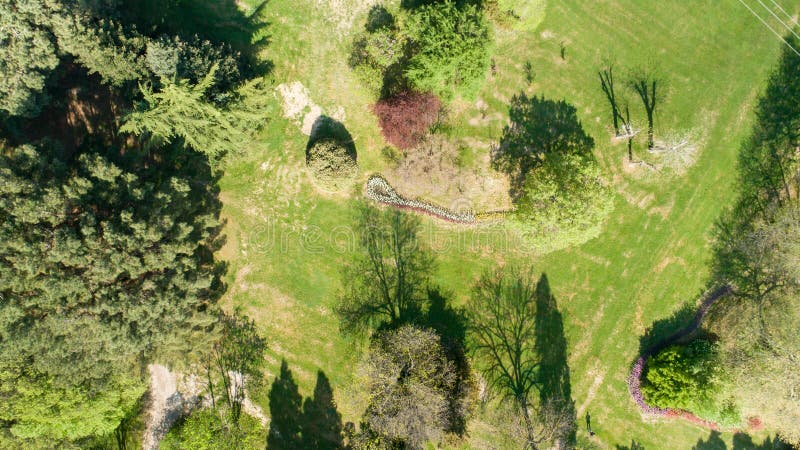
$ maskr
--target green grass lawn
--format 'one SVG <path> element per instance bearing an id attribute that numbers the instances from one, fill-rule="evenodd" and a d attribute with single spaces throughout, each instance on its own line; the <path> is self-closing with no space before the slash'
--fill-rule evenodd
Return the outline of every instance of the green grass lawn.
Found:
<path id="1" fill-rule="evenodd" d="M 628 396 L 625 379 L 647 326 L 696 299 L 706 284 L 712 226 L 721 209 L 732 202 L 737 150 L 751 123 L 753 103 L 780 51 L 780 41 L 736 0 L 563 0 L 548 2 L 544 17 L 535 30 L 499 30 L 495 32 L 494 57 L 497 69 L 479 94 L 490 120 L 471 120 L 482 115 L 474 101 L 456 101 L 451 107 L 450 137 L 486 142 L 499 140 L 511 97 L 520 91 L 571 102 L 596 145 L 595 153 L 617 194 L 615 208 L 601 236 L 581 246 L 543 256 L 526 251 L 517 237 L 500 227 L 463 229 L 424 218 L 425 237 L 438 249 L 438 283 L 460 303 L 481 271 L 498 263 L 525 263 L 547 274 L 564 316 L 569 348 L 573 398 L 578 409 L 581 434 L 585 434 L 582 417 L 590 411 L 597 444 L 604 449 L 637 441 L 647 448 L 689 448 L 710 432 L 681 421 L 643 419 Z M 228 242 L 220 256 L 229 262 L 227 304 L 243 306 L 262 328 L 269 342 L 269 372 L 275 374 L 282 358 L 288 361 L 305 397 L 311 394 L 318 369 L 330 376 L 344 420 L 356 421 L 363 406 L 352 376 L 363 343 L 341 337 L 331 308 L 340 285 L 339 270 L 353 249 L 351 200 L 358 197 L 368 174 L 388 169 L 380 153 L 384 145 L 370 108 L 370 97 L 346 65 L 351 34 L 361 26 L 366 10 L 359 0 L 271 0 L 266 8 L 270 40 L 265 55 L 275 63 L 274 84 L 299 81 L 309 90 L 312 101 L 330 114 L 340 106 L 346 112 L 343 122 L 355 139 L 361 174 L 351 192 L 333 194 L 317 192 L 304 168 L 305 136 L 296 120 L 282 118 L 281 97 L 277 94 L 270 124 L 243 154 L 231 160 L 221 183 Z M 683 176 L 646 174 L 643 169 L 624 170 L 625 145 L 611 143 L 609 110 L 600 89 L 597 71 L 604 58 L 615 60 L 620 89 L 626 69 L 654 62 L 668 81 L 668 94 L 657 115 L 657 134 L 691 131 L 700 149 L 698 160 Z M 492 430 L 475 418 L 469 447 L 485 447 L 493 443 Z M 467 153 L 468 164 L 480 164 L 489 147 L 475 147 Z M 524 78 L 524 61 L 530 61 L 537 77 L 529 87 Z M 635 117 L 643 118 L 639 103 L 629 94 Z M 639 157 L 647 157 L 640 141 L 635 151 Z M 566 60 L 559 56 L 562 41 L 566 47 Z M 790 1 L 778 2 L 788 10 Z"/>

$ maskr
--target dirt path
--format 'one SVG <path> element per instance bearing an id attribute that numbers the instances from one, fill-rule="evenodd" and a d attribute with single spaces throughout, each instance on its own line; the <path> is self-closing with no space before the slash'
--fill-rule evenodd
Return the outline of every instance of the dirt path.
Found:
<path id="1" fill-rule="evenodd" d="M 705 427 L 715 430 L 719 430 L 719 425 L 713 422 L 702 419 L 687 411 L 671 408 L 663 408 L 652 406 L 646 403 L 641 392 L 641 377 L 648 358 L 689 335 L 698 329 L 711 306 L 718 300 L 732 292 L 731 286 L 725 285 L 708 292 L 689 325 L 681 329 L 664 339 L 653 344 L 644 350 L 636 361 L 632 368 L 627 381 L 632 398 L 644 413 L 669 417 L 680 417 Z"/>

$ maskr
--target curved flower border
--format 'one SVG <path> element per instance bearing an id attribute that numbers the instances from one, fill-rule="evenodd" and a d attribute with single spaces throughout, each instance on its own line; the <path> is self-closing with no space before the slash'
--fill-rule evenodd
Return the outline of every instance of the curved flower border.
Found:
<path id="1" fill-rule="evenodd" d="M 670 336 L 644 350 L 635 362 L 627 379 L 628 388 L 632 398 L 642 412 L 646 414 L 665 417 L 678 417 L 707 428 L 714 430 L 719 430 L 719 424 L 703 419 L 688 411 L 674 408 L 662 408 L 650 405 L 645 401 L 641 389 L 641 378 L 648 358 L 692 333 L 699 327 L 704 317 L 712 305 L 719 299 L 732 292 L 730 285 L 724 285 L 704 295 L 705 299 L 701 304 L 692 321 L 689 325 L 679 330 Z"/>
<path id="2" fill-rule="evenodd" d="M 399 195 L 389 183 L 389 182 L 379 175 L 372 175 L 367 182 L 365 191 L 365 195 L 372 200 L 399 208 L 411 210 L 433 216 L 449 222 L 463 224 L 471 224 L 477 221 L 476 215 L 470 211 L 459 213 L 422 201 L 407 199 Z"/>

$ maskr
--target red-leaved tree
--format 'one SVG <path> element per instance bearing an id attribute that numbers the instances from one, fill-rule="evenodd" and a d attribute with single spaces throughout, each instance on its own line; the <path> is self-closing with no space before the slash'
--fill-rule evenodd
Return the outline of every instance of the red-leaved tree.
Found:
<path id="1" fill-rule="evenodd" d="M 419 144 L 438 119 L 441 107 L 440 99 L 432 93 L 421 93 L 406 91 L 380 101 L 372 108 L 378 119 L 382 133 L 387 142 L 401 149 L 407 149 Z"/>

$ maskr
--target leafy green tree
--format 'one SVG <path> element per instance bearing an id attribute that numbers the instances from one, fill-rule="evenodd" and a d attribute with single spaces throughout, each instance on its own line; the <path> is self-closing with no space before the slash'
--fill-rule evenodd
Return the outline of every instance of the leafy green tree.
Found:
<path id="1" fill-rule="evenodd" d="M 263 98 L 262 80 L 247 83 L 238 90 L 239 100 L 228 108 L 223 109 L 205 99 L 205 94 L 214 82 L 217 66 L 215 65 L 197 85 L 191 85 L 186 79 L 173 82 L 162 78 L 162 89 L 156 93 L 147 84 L 141 87 L 145 103 L 126 117 L 120 131 L 147 136 L 156 144 L 170 143 L 179 137 L 191 148 L 208 156 L 211 161 L 216 162 L 225 154 L 240 149 L 244 144 L 249 134 L 258 129 L 265 121 Z"/>
<path id="2" fill-rule="evenodd" d="M 482 83 L 489 65 L 489 53 L 490 37 L 488 24 L 479 8 L 471 4 L 458 5 L 451 0 L 447 0 L 419 7 L 411 12 L 405 31 L 410 43 L 412 54 L 405 69 L 405 75 L 418 90 L 432 92 L 444 98 L 451 98 L 455 95 L 471 97 L 476 94 Z"/>
<path id="3" fill-rule="evenodd" d="M 205 408 L 194 412 L 183 421 L 169 431 L 160 444 L 160 449 L 171 450 L 208 450 L 231 449 L 255 450 L 264 448 L 265 431 L 257 419 L 246 415 L 242 416 L 235 426 L 225 414 L 225 410 L 220 411 L 213 408 Z"/>
<path id="4" fill-rule="evenodd" d="M 126 376 L 118 376 L 108 381 L 106 389 L 94 393 L 84 387 L 64 387 L 50 376 L 29 371 L 22 360 L 11 363 L 4 360 L 0 370 L 0 421 L 7 421 L 11 424 L 10 431 L 20 446 L 31 445 L 55 446 L 62 443 L 94 437 L 111 435 L 120 423 L 144 393 L 146 387 L 140 380 Z"/>
<path id="5" fill-rule="evenodd" d="M 356 228 L 359 235 L 359 249 L 354 261 L 346 266 L 343 271 L 344 290 L 335 309 L 344 330 L 353 331 L 412 322 L 421 316 L 425 299 L 425 290 L 433 261 L 427 250 L 420 246 L 417 236 L 421 220 L 413 215 L 389 209 L 383 211 L 366 205 L 359 205 L 357 212 Z"/>
<path id="6" fill-rule="evenodd" d="M 521 196 L 516 200 L 517 215 L 525 225 L 533 228 L 536 236 L 562 247 L 579 244 L 599 235 L 604 221 L 613 209 L 613 200 L 611 188 L 606 184 L 592 155 L 558 154 L 551 154 L 541 166 L 534 170 L 526 177 Z"/>
<path id="7" fill-rule="evenodd" d="M 673 345 L 661 351 L 648 360 L 647 367 L 642 386 L 642 392 L 649 404 L 664 408 L 669 407 L 697 411 L 698 406 L 713 400 L 716 388 L 714 381 L 716 362 L 718 351 L 710 341 L 698 339 L 685 346 Z"/>
<path id="8" fill-rule="evenodd" d="M 120 24 L 104 18 L 89 21 L 82 10 L 73 10 L 65 8 L 61 14 L 54 13 L 50 19 L 50 28 L 56 37 L 59 51 L 73 56 L 76 62 L 85 67 L 90 74 L 99 74 L 104 83 L 120 87 L 125 82 L 138 80 L 147 74 L 144 62 L 140 55 L 146 44 L 146 39 L 136 32 L 125 30 Z"/>
<path id="9" fill-rule="evenodd" d="M 393 84 L 399 84 L 391 78 L 397 78 L 397 71 L 404 56 L 406 41 L 405 37 L 394 26 L 381 26 L 365 32 L 357 36 L 354 41 L 348 63 L 362 81 L 375 95 L 391 93 L 394 89 Z"/>
<path id="10" fill-rule="evenodd" d="M 523 93 L 513 98 L 510 107 L 510 124 L 505 128 L 499 145 L 493 154 L 493 165 L 512 176 L 511 194 L 517 209 L 517 216 L 536 242 L 543 243 L 552 249 L 578 244 L 597 236 L 605 219 L 613 208 L 612 190 L 605 183 L 592 153 L 594 141 L 583 129 L 573 106 L 563 101 L 553 101 L 538 97 L 529 97 Z"/>

